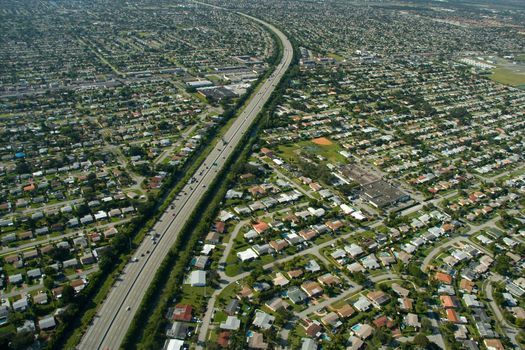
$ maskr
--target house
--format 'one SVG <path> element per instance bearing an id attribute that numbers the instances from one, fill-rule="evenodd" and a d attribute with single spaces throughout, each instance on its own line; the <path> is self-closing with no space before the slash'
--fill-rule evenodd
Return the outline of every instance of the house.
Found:
<path id="1" fill-rule="evenodd" d="M 289 282 L 289 280 L 280 272 L 278 272 L 273 280 L 273 284 L 276 286 L 280 286 L 282 287 L 288 284 Z"/>
<path id="2" fill-rule="evenodd" d="M 114 236 L 118 233 L 118 231 L 115 227 L 111 227 L 106 230 L 105 230 L 103 234 L 106 239 L 110 238 Z"/>
<path id="3" fill-rule="evenodd" d="M 206 286 L 206 272 L 202 270 L 195 270 L 190 273 L 188 280 L 188 284 L 189 284 L 193 287 L 202 287 Z"/>
<path id="4" fill-rule="evenodd" d="M 338 308 L 332 307 L 332 310 L 336 312 L 341 318 L 346 318 L 350 317 L 355 313 L 355 309 L 349 304 L 345 303 L 345 304 L 341 306 Z"/>
<path id="5" fill-rule="evenodd" d="M 251 249 L 259 256 L 261 256 L 265 254 L 269 254 L 271 251 L 272 250 L 269 244 L 256 244 L 251 247 Z"/>
<path id="6" fill-rule="evenodd" d="M 361 339 L 364 340 L 371 336 L 373 332 L 373 327 L 367 324 L 363 324 L 359 323 L 354 325 L 351 328 L 352 333 Z"/>
<path id="7" fill-rule="evenodd" d="M 330 312 L 321 318 L 321 321 L 325 326 L 333 328 L 336 328 L 342 325 L 342 323 L 339 319 L 339 316 L 334 312 Z"/>
<path id="8" fill-rule="evenodd" d="M 381 308 L 381 305 L 383 305 L 389 302 L 390 298 L 387 294 L 383 292 L 378 290 L 379 291 L 373 291 L 368 293 L 367 295 L 368 299 L 370 299 L 373 305 L 378 308 Z"/>
<path id="9" fill-rule="evenodd" d="M 304 229 L 306 230 L 302 230 L 297 234 L 301 237 L 306 241 L 307 241 L 311 240 L 317 236 L 317 232 L 312 229 Z"/>
<path id="10" fill-rule="evenodd" d="M 441 303 L 444 308 L 457 308 L 459 305 L 459 303 L 456 297 L 454 296 L 445 295 L 441 295 L 440 298 Z"/>
<path id="11" fill-rule="evenodd" d="M 260 221 L 255 224 L 252 225 L 253 229 L 259 234 L 263 234 L 265 231 L 269 229 L 269 228 L 268 224 L 262 221 Z"/>
<path id="12" fill-rule="evenodd" d="M 0 305 L 0 325 L 2 325 L 8 322 L 9 314 L 9 309 L 7 305 Z"/>
<path id="13" fill-rule="evenodd" d="M 85 253 L 80 259 L 82 265 L 87 265 L 95 263 L 96 261 L 95 257 L 90 253 Z"/>
<path id="14" fill-rule="evenodd" d="M 260 329 L 266 330 L 270 329 L 275 319 L 275 317 L 268 314 L 263 311 L 257 309 L 254 320 L 252 323 L 255 327 L 262 328 Z"/>
<path id="15" fill-rule="evenodd" d="M 223 348 L 227 348 L 229 346 L 229 342 L 231 334 L 229 331 L 221 331 L 218 336 L 217 342 L 219 346 Z"/>
<path id="16" fill-rule="evenodd" d="M 26 297 L 22 297 L 21 299 L 17 300 L 12 303 L 12 308 L 13 306 L 14 311 L 19 312 L 25 311 L 28 307 L 29 306 L 28 301 Z"/>
<path id="17" fill-rule="evenodd" d="M 401 310 L 409 311 L 412 310 L 413 304 L 413 299 L 409 298 L 398 298 L 399 306 Z"/>
<path id="18" fill-rule="evenodd" d="M 27 318 L 22 325 L 22 326 L 17 327 L 17 333 L 28 332 L 32 334 L 34 334 L 36 330 L 35 322 L 31 320 L 27 320 Z M 1 325 L 1 321 L 0 323 Z"/>
<path id="19" fill-rule="evenodd" d="M 440 272 L 436 272 L 435 277 L 435 279 L 441 282 L 449 285 L 452 284 L 453 278 L 452 280 L 452 276 L 446 273 Z"/>
<path id="20" fill-rule="evenodd" d="M 408 296 L 410 292 L 408 289 L 402 287 L 398 284 L 397 283 L 393 283 L 391 286 L 392 290 L 399 296 L 404 298 L 408 297 Z"/>
<path id="21" fill-rule="evenodd" d="M 60 287 L 53 288 L 52 291 L 53 297 L 56 299 L 58 299 L 62 297 L 62 292 L 64 287 L 62 286 L 58 286 Z"/>
<path id="22" fill-rule="evenodd" d="M 224 312 L 228 315 L 232 316 L 236 314 L 239 307 L 239 300 L 237 299 L 232 299 L 228 304 L 224 310 Z"/>
<path id="23" fill-rule="evenodd" d="M 76 258 L 73 258 L 62 262 L 62 265 L 64 269 L 76 267 L 78 266 L 78 262 Z"/>
<path id="24" fill-rule="evenodd" d="M 374 319 L 373 322 L 374 326 L 377 328 L 382 328 L 384 327 L 391 328 L 395 325 L 394 324 L 393 320 L 385 315 L 380 315 L 380 316 Z"/>
<path id="25" fill-rule="evenodd" d="M 294 279 L 299 278 L 303 275 L 304 272 L 300 269 L 295 269 L 287 272 L 287 274 L 290 279 Z"/>
<path id="26" fill-rule="evenodd" d="M 492 328 L 489 322 L 476 322 L 475 325 L 478 332 L 482 338 L 498 338 L 499 336 Z"/>
<path id="27" fill-rule="evenodd" d="M 454 337 L 459 340 L 463 340 L 468 339 L 468 333 L 469 333 L 468 329 L 465 325 L 459 324 L 458 326 L 457 324 L 457 329 L 454 333 Z"/>
<path id="28" fill-rule="evenodd" d="M 465 340 L 461 343 L 465 350 L 479 350 L 479 346 L 478 345 L 475 341 L 471 339 L 466 339 L 468 340 Z"/>
<path id="29" fill-rule="evenodd" d="M 417 315 L 412 313 L 408 313 L 405 317 L 404 321 L 407 326 L 417 328 L 415 329 L 419 329 L 421 327 L 421 323 L 420 323 Z"/>
<path id="30" fill-rule="evenodd" d="M 38 322 L 40 330 L 46 330 L 54 328 L 56 325 L 56 323 L 54 317 L 51 315 L 50 315 L 38 321 L 40 322 Z"/>
<path id="31" fill-rule="evenodd" d="M 287 296 L 290 300 L 292 302 L 295 304 L 299 304 L 305 301 L 308 297 L 306 293 L 304 292 L 299 288 L 295 286 L 292 287 L 287 290 Z"/>
<path id="32" fill-rule="evenodd" d="M 169 337 L 183 340 L 187 337 L 188 331 L 189 326 L 187 324 L 180 322 L 174 322 L 171 327 L 167 332 L 166 335 Z"/>
<path id="33" fill-rule="evenodd" d="M 34 250 L 31 250 L 23 252 L 23 257 L 25 260 L 34 259 L 38 257 L 39 255 L 38 251 L 36 249 L 32 249 Z"/>
<path id="34" fill-rule="evenodd" d="M 12 264 L 19 261 L 20 259 L 20 257 L 16 254 L 12 254 L 14 255 L 5 256 L 4 258 L 4 262 L 8 264 Z"/>
<path id="35" fill-rule="evenodd" d="M 316 282 L 311 281 L 307 281 L 301 285 L 301 289 L 311 298 L 317 296 L 322 293 L 323 293 L 323 290 L 321 286 Z"/>
<path id="36" fill-rule="evenodd" d="M 360 260 L 361 264 L 366 268 L 364 269 L 371 270 L 381 268 L 377 260 L 374 255 L 375 254 L 369 254 L 369 255 L 365 257 Z"/>
<path id="37" fill-rule="evenodd" d="M 264 342 L 264 337 L 262 333 L 255 332 L 251 332 L 251 336 L 249 336 L 247 340 L 248 342 L 248 348 L 251 349 L 267 349 L 269 344 Z"/>
<path id="38" fill-rule="evenodd" d="M 476 295 L 468 294 L 464 294 L 462 299 L 466 306 L 471 308 L 484 307 L 484 304 L 482 303 L 478 300 L 477 299 Z"/>
<path id="39" fill-rule="evenodd" d="M 83 279 L 74 279 L 76 280 L 72 280 L 70 284 L 74 289 L 76 293 L 78 293 L 82 290 L 84 289 L 86 283 L 85 282 Z"/>
<path id="40" fill-rule="evenodd" d="M 19 274 L 12 275 L 8 277 L 9 281 L 9 283 L 14 284 L 19 284 L 23 282 L 23 279 L 22 274 L 19 273 Z"/>
<path id="41" fill-rule="evenodd" d="M 200 255 L 194 259 L 194 266 L 195 268 L 200 270 L 204 270 L 208 264 L 209 260 L 209 257 L 205 255 Z"/>
<path id="42" fill-rule="evenodd" d="M 484 339 L 484 344 L 487 348 L 489 350 L 504 350 L 505 348 L 499 339 Z"/>
<path id="43" fill-rule="evenodd" d="M 313 339 L 309 338 L 302 338 L 302 341 L 301 350 L 317 350 L 318 348 L 317 344 Z"/>
<path id="44" fill-rule="evenodd" d="M 521 307 L 517 306 L 515 307 L 511 307 L 510 310 L 516 319 L 518 319 L 525 320 L 525 310 Z"/>
<path id="45" fill-rule="evenodd" d="M 372 306 L 372 304 L 369 300 L 369 299 L 363 296 L 360 296 L 360 297 L 353 305 L 354 308 L 361 312 L 366 311 Z"/>
<path id="46" fill-rule="evenodd" d="M 275 312 L 279 310 L 284 307 L 285 308 L 290 305 L 284 302 L 282 298 L 277 297 L 265 303 L 265 305 L 270 311 Z"/>
<path id="47" fill-rule="evenodd" d="M 43 305 L 43 304 L 47 304 L 48 300 L 48 297 L 46 293 L 44 292 L 38 292 L 37 294 L 33 296 L 33 303 Z"/>
<path id="48" fill-rule="evenodd" d="M 227 318 L 224 322 L 220 323 L 219 327 L 222 329 L 231 330 L 238 330 L 240 326 L 240 320 L 235 316 L 227 316 Z"/>
<path id="49" fill-rule="evenodd" d="M 251 248 L 249 248 L 244 251 L 239 252 L 237 253 L 237 257 L 243 262 L 250 261 L 258 258 L 260 256 Z"/>
<path id="50" fill-rule="evenodd" d="M 301 325 L 302 325 L 304 329 L 306 334 L 310 337 L 314 338 L 318 337 L 319 333 L 321 332 L 322 328 L 319 322 L 317 321 L 313 321 L 309 319 L 301 319 Z"/>
<path id="51" fill-rule="evenodd" d="M 237 294 L 237 298 L 239 299 L 246 298 L 251 299 L 253 296 L 253 291 L 248 285 L 244 285 L 240 292 Z"/>
<path id="52" fill-rule="evenodd" d="M 219 233 L 212 231 L 210 231 L 207 236 L 206 235 L 205 241 L 212 244 L 219 244 L 220 242 L 220 237 Z"/>
<path id="53" fill-rule="evenodd" d="M 167 339 L 163 348 L 163 349 L 168 350 L 182 350 L 184 345 L 184 341 L 180 339 Z"/>
<path id="54" fill-rule="evenodd" d="M 347 345 L 346 349 L 349 350 L 359 350 L 362 346 L 364 343 L 361 339 L 355 336 L 350 336 L 348 340 L 346 345 Z"/>
<path id="55" fill-rule="evenodd" d="M 42 275 L 41 270 L 38 268 L 30 270 L 28 270 L 27 273 L 28 278 L 32 279 L 36 279 L 41 277 Z"/>
<path id="56" fill-rule="evenodd" d="M 446 309 L 447 320 L 450 322 L 455 323 L 459 323 L 460 321 L 460 320 L 455 310 L 448 308 L 450 309 Z"/>
<path id="57" fill-rule="evenodd" d="M 286 240 L 282 239 L 278 239 L 280 240 L 274 240 L 270 241 L 269 245 L 277 252 L 281 251 L 287 247 L 289 246 L 289 244 Z"/>
<path id="58" fill-rule="evenodd" d="M 193 310 L 192 306 L 185 304 L 177 304 L 174 309 L 172 315 L 172 320 L 176 321 L 180 321 L 189 322 L 192 320 L 192 310 Z"/>
<path id="59" fill-rule="evenodd" d="M 321 268 L 317 262 L 316 260 L 312 259 L 305 264 L 305 268 L 307 271 L 315 273 L 321 270 Z"/>
<path id="60" fill-rule="evenodd" d="M 466 279 L 462 279 L 460 282 L 460 287 L 459 285 L 460 290 L 470 293 L 473 292 L 474 286 L 475 288 L 475 283 L 472 281 Z"/>
<path id="61" fill-rule="evenodd" d="M 337 285 L 341 283 L 341 279 L 339 277 L 335 276 L 330 273 L 327 273 L 317 278 L 317 280 L 321 285 L 326 286 L 332 286 Z"/>

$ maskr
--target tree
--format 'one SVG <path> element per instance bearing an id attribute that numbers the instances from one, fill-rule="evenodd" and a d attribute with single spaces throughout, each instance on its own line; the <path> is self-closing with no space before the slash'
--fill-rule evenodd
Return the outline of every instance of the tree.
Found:
<path id="1" fill-rule="evenodd" d="M 497 256 L 494 267 L 496 272 L 504 276 L 508 276 L 510 264 L 510 258 L 503 254 L 501 254 Z"/>
<path id="2" fill-rule="evenodd" d="M 413 343 L 418 346 L 422 348 L 427 348 L 430 344 L 430 342 L 426 335 L 422 334 L 424 333 L 418 333 L 414 338 Z"/>
<path id="3" fill-rule="evenodd" d="M 430 331 L 432 327 L 432 324 L 429 318 L 425 317 L 421 320 L 421 328 L 422 332 L 426 333 Z"/>
<path id="4" fill-rule="evenodd" d="M 23 174 L 30 173 L 31 171 L 30 165 L 24 160 L 21 161 L 16 164 L 16 170 L 17 174 Z"/>
<path id="5" fill-rule="evenodd" d="M 69 285 L 65 285 L 62 291 L 62 300 L 64 304 L 68 304 L 72 302 L 74 300 L 75 292 L 74 288 L 71 286 Z"/>
<path id="6" fill-rule="evenodd" d="M 51 290 L 54 286 L 54 279 L 50 276 L 46 276 L 44 280 L 44 285 L 47 289 Z"/>
<path id="7" fill-rule="evenodd" d="M 15 349 L 25 349 L 35 342 L 35 338 L 32 332 L 28 331 L 17 332 L 16 334 L 12 339 L 10 343 L 10 348 Z"/>

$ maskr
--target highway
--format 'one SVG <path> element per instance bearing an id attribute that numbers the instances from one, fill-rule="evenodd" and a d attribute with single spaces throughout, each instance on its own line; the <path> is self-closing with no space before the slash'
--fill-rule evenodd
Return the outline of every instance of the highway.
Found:
<path id="1" fill-rule="evenodd" d="M 77 348 L 83 350 L 106 349 L 111 350 L 119 348 L 137 310 L 158 268 L 175 242 L 181 230 L 212 182 L 219 176 L 224 165 L 266 102 L 291 63 L 293 54 L 293 49 L 291 44 L 284 34 L 272 25 L 250 16 L 238 13 L 263 25 L 276 34 L 283 45 L 283 53 L 282 58 L 272 74 L 258 89 L 223 137 L 226 142 L 219 141 L 195 173 L 193 179 L 189 181 L 177 196 L 168 209 L 154 226 L 154 230 L 159 236 L 154 242 L 148 235 L 137 249 L 134 257 L 139 260 L 129 263 L 99 309 L 92 323 L 88 328 Z M 144 324 L 148 320 L 141 320 Z"/>

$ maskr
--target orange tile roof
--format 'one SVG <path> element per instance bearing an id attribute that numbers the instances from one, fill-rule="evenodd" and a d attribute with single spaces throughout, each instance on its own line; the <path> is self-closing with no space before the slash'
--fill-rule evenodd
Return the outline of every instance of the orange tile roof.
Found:
<path id="1" fill-rule="evenodd" d="M 449 322 L 457 323 L 459 322 L 459 318 L 455 310 L 451 309 L 446 309 L 447 318 Z"/>
<path id="2" fill-rule="evenodd" d="M 443 282 L 441 283 L 451 284 L 453 279 L 452 278 L 450 275 L 442 272 L 436 272 L 435 277 L 438 281 Z"/>
<path id="3" fill-rule="evenodd" d="M 441 295 L 440 298 L 441 304 L 446 308 L 455 308 L 456 306 L 455 302 L 454 301 L 451 296 L 445 295 Z"/>

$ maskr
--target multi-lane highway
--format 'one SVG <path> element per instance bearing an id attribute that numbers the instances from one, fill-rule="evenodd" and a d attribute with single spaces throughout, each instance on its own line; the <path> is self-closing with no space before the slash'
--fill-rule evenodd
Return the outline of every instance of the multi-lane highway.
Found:
<path id="1" fill-rule="evenodd" d="M 109 293 L 107 298 L 98 311 L 93 323 L 87 330 L 78 348 L 87 350 L 102 349 L 118 349 L 145 294 L 159 266 L 176 240 L 187 220 L 210 185 L 219 174 L 225 163 L 266 102 L 291 63 L 293 52 L 292 45 L 283 33 L 270 24 L 253 17 L 238 13 L 263 25 L 276 34 L 283 45 L 283 53 L 282 58 L 272 74 L 258 89 L 223 137 L 224 142 L 219 141 L 195 173 L 193 179 L 187 183 L 167 210 L 155 225 L 154 230 L 160 236 L 154 241 L 148 236 L 137 249 L 135 255 L 135 259 L 126 266 L 118 281 Z"/>

